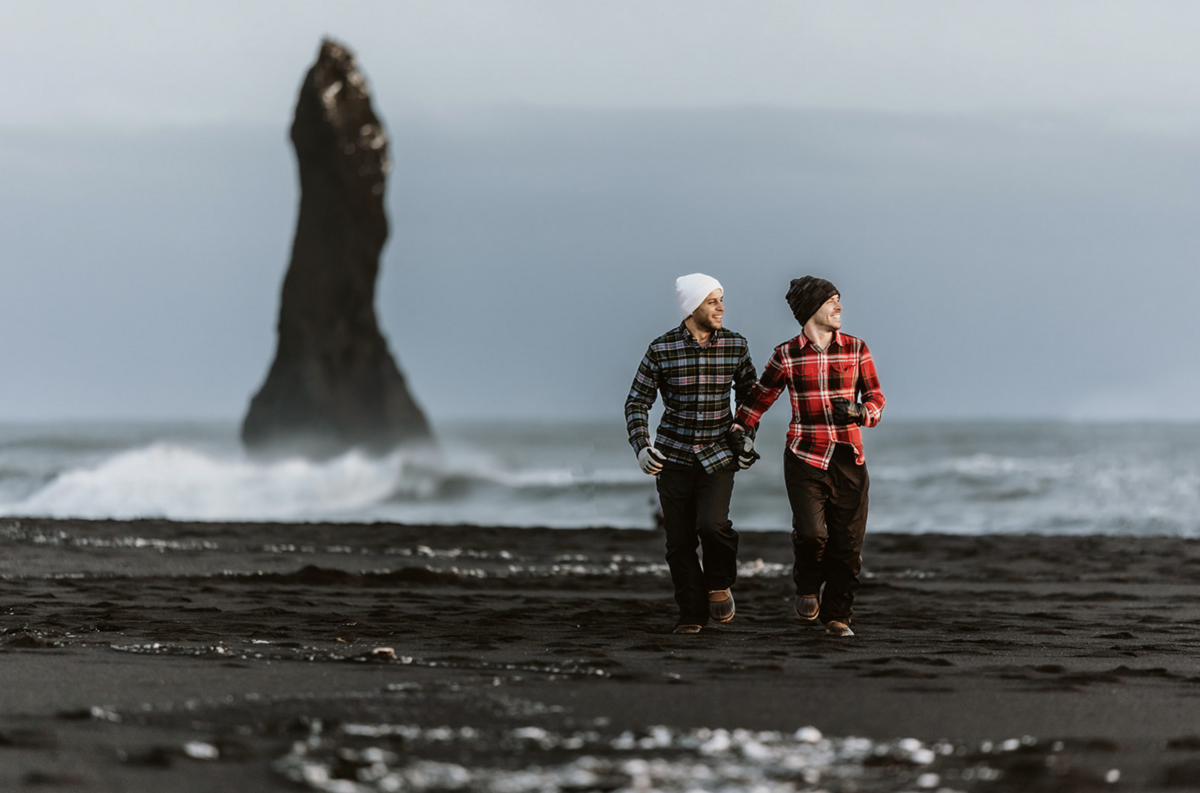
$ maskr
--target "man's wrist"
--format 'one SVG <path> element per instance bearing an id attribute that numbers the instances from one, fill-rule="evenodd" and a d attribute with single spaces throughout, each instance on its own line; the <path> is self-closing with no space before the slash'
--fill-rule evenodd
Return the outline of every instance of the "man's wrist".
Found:
<path id="1" fill-rule="evenodd" d="M 754 438 L 757 427 L 753 427 L 747 426 L 737 421 L 734 421 L 730 429 L 731 432 L 740 432 L 751 438 Z"/>

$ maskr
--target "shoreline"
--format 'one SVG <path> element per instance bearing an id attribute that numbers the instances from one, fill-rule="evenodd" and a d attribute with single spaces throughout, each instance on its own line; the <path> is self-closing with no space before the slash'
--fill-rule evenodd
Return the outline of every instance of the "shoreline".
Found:
<path id="1" fill-rule="evenodd" d="M 0 699 L 0 786 L 59 784 L 103 789 L 258 790 L 335 789 L 316 777 L 363 771 L 341 756 L 381 758 L 372 791 L 388 776 L 418 790 L 414 764 L 465 769 L 472 790 L 509 783 L 520 769 L 551 768 L 562 778 L 590 774 L 594 790 L 630 785 L 629 762 L 663 761 L 666 777 L 649 780 L 663 790 L 684 784 L 682 769 L 708 767 L 715 790 L 723 761 L 771 789 L 924 790 L 917 782 L 955 790 L 1162 789 L 1200 786 L 1200 635 L 1200 541 L 1170 538 L 868 534 L 852 639 L 834 639 L 790 619 L 790 546 L 786 532 L 743 532 L 735 621 L 689 637 L 669 634 L 675 614 L 658 532 L 648 530 L 401 526 L 393 524 L 211 523 L 5 519 L 0 520 L 0 664 L 8 684 Z"/>

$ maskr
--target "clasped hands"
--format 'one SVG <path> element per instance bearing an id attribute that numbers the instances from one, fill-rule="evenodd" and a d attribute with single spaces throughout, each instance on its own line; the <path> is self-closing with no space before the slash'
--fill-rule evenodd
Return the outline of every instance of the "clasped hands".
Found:
<path id="1" fill-rule="evenodd" d="M 752 466 L 762 456 L 754 448 L 754 439 L 739 425 L 734 423 L 726 434 L 726 439 L 731 450 L 736 456 L 738 468 L 744 470 Z"/>

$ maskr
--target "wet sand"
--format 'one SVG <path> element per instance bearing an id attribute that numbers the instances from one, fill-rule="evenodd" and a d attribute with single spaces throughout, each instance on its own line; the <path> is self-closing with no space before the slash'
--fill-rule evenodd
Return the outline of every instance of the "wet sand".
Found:
<path id="1" fill-rule="evenodd" d="M 1174 539 L 869 535 L 853 639 L 834 639 L 791 618 L 790 547 L 785 533 L 743 533 L 736 619 L 693 636 L 672 636 L 674 610 L 658 532 L 376 525 L 247 524 L 7 519 L 0 522 L 0 789 L 163 790 L 743 790 L 1200 790 L 1200 543 Z"/>

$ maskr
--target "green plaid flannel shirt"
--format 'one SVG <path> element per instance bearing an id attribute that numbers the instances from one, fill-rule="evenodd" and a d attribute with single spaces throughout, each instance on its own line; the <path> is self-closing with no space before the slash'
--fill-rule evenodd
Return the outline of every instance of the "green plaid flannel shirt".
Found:
<path id="1" fill-rule="evenodd" d="M 745 337 L 724 328 L 714 331 L 707 345 L 700 346 L 683 323 L 652 341 L 640 364 L 625 404 L 625 414 L 630 443 L 637 453 L 650 444 L 649 413 L 658 393 L 662 395 L 664 408 L 654 445 L 669 461 L 689 466 L 698 461 L 709 474 L 733 464 L 735 457 L 724 438 L 733 421 L 729 398 L 731 386 L 739 406 L 757 379 Z"/>

